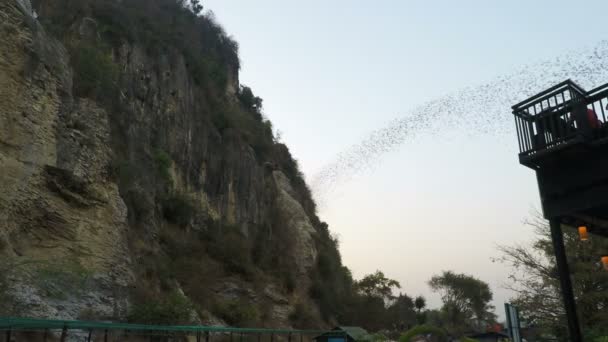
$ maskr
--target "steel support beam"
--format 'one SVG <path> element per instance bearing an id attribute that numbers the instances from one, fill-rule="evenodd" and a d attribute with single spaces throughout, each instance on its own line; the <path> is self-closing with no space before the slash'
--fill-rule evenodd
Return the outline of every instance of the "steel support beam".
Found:
<path id="1" fill-rule="evenodd" d="M 570 338 L 570 341 L 575 342 L 583 342 L 582 338 L 578 318 L 576 311 L 576 304 L 574 296 L 566 254 L 560 220 L 557 217 L 550 220 L 551 235 L 558 271 L 564 305 L 566 313 Z"/>

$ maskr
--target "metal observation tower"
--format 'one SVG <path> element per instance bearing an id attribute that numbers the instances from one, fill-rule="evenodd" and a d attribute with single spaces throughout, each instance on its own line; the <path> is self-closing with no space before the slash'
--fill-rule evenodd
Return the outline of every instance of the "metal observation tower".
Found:
<path id="1" fill-rule="evenodd" d="M 535 171 L 538 184 L 544 217 L 550 221 L 551 234 L 558 270 L 564 304 L 567 316 L 570 340 L 576 342 L 582 341 L 565 249 L 563 240 L 562 225 L 577 228 L 583 240 L 588 238 L 588 232 L 608 238 L 608 83 L 588 92 L 572 81 L 566 80 L 512 107 L 515 120 L 519 150 L 519 162 Z M 600 257 L 604 267 L 608 267 L 608 250 L 605 255 Z"/>

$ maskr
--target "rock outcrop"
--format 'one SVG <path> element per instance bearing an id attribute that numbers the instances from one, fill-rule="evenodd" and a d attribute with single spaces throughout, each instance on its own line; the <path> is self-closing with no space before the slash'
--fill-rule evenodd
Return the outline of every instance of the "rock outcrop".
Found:
<path id="1" fill-rule="evenodd" d="M 13 305 L 7 314 L 70 319 L 78 318 L 127 320 L 138 293 L 164 293 L 175 289 L 196 304 L 200 322 L 226 323 L 216 307 L 235 301 L 246 301 L 255 307 L 257 323 L 275 326 L 290 326 L 290 314 L 297 302 L 316 307 L 309 295 L 310 275 L 316 266 L 319 221 L 310 210 L 311 196 L 293 181 L 300 176 L 281 167 L 281 160 L 266 145 L 258 146 L 239 126 L 219 124 L 215 116 L 219 110 L 234 111 L 238 116 L 253 115 L 242 109 L 238 99 L 238 67 L 228 63 L 226 89 L 202 87 L 193 78 L 191 62 L 181 50 L 166 50 L 153 53 L 133 39 L 116 39 L 102 56 L 87 55 L 111 66 L 101 77 L 117 76 L 107 81 L 115 95 L 102 97 L 89 94 L 99 94 L 100 81 L 85 94 L 86 79 L 78 76 L 79 48 L 97 40 L 106 45 L 97 18 L 84 16 L 63 26 L 69 27 L 59 40 L 34 18 L 29 0 L 0 0 L 0 156 L 0 267 L 6 270 L 2 284 Z M 174 271 L 174 262 L 190 264 L 195 260 L 193 267 L 208 267 L 202 286 L 215 299 L 209 303 L 199 298 Z M 234 271 L 213 245 L 219 241 L 242 244 L 248 269 Z M 183 235 L 188 243 L 198 238 L 194 251 L 170 250 L 166 245 Z M 61 7 L 55 1 L 37 5 L 42 18 L 52 18 Z M 281 265 L 296 278 L 285 284 L 274 265 Z M 235 228 L 237 232 L 233 240 L 221 239 Z M 270 255 L 276 250 L 283 255 Z"/>
<path id="2" fill-rule="evenodd" d="M 0 238 L 3 255 L 12 265 L 10 290 L 21 307 L 27 308 L 27 314 L 42 317 L 76 318 L 88 310 L 95 310 L 101 317 L 123 316 L 127 308 L 127 287 L 134 281 L 127 244 L 127 209 L 119 193 L 118 186 L 108 178 L 107 166 L 111 159 L 110 130 L 106 111 L 86 99 L 76 100 L 71 97 L 71 79 L 68 56 L 61 44 L 45 34 L 41 27 L 27 18 L 19 9 L 20 3 L 5 1 L 0 3 L 3 37 L 0 59 L 0 186 Z"/>

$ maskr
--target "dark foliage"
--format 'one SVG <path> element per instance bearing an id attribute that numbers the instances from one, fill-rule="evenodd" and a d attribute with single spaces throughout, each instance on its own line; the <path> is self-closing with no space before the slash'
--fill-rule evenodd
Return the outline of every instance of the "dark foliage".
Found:
<path id="1" fill-rule="evenodd" d="M 238 97 L 241 103 L 245 109 L 255 114 L 257 119 L 260 120 L 262 119 L 261 113 L 262 109 L 262 104 L 263 100 L 259 97 L 255 96 L 250 88 L 246 86 L 242 85 L 239 90 Z"/>
<path id="2" fill-rule="evenodd" d="M 166 197 L 162 200 L 163 217 L 169 222 L 183 227 L 189 224 L 195 212 L 195 208 L 190 199 L 186 196 L 179 194 L 173 194 Z"/>
<path id="3" fill-rule="evenodd" d="M 203 10 L 199 0 L 190 0 L 187 4 L 182 0 L 127 0 L 119 2 L 112 0 L 62 0 L 51 4 L 35 4 L 41 13 L 42 23 L 55 35 L 66 40 L 71 28 L 84 17 L 89 17 L 94 19 L 103 40 L 116 47 L 124 41 L 142 45 L 151 53 L 165 53 L 171 51 L 182 51 L 186 60 L 186 64 L 196 83 L 200 85 L 211 84 L 225 88 L 228 70 L 238 71 L 240 64 L 238 53 L 238 45 L 217 22 L 212 13 L 198 16 Z"/>
<path id="4" fill-rule="evenodd" d="M 250 278 L 255 275 L 251 254 L 252 254 L 250 243 L 237 227 L 229 225 L 225 225 L 215 221 L 201 237 L 206 241 L 208 253 L 214 259 L 222 263 L 228 272 L 233 273 L 240 274 Z"/>
<path id="5" fill-rule="evenodd" d="M 118 68 L 113 62 L 108 53 L 101 46 L 84 42 L 75 45 L 70 49 L 71 53 L 71 60 L 74 71 L 74 82 L 73 87 L 74 95 L 80 97 L 90 97 L 99 98 L 105 95 L 116 95 L 118 75 Z"/>
<path id="6" fill-rule="evenodd" d="M 260 316 L 259 312 L 251 302 L 243 300 L 233 300 L 217 303 L 214 307 L 214 312 L 231 326 L 248 327 L 254 326 L 258 321 Z"/>
<path id="7" fill-rule="evenodd" d="M 194 309 L 190 301 L 180 293 L 176 292 L 160 299 L 149 298 L 133 305 L 128 315 L 129 322 L 145 324 L 168 325 L 182 325 L 192 323 L 191 316 Z"/>

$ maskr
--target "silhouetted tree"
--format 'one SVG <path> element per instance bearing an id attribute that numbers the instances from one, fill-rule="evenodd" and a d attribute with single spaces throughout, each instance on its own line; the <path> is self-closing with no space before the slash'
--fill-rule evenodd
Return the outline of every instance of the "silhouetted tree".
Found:
<path id="1" fill-rule="evenodd" d="M 419 314 L 423 308 L 424 309 L 426 306 L 426 299 L 422 296 L 417 296 L 414 301 L 415 307 L 417 310 Z"/>
<path id="2" fill-rule="evenodd" d="M 390 323 L 391 327 L 401 332 L 407 330 L 416 323 L 416 313 L 414 309 L 415 308 L 413 299 L 406 294 L 400 293 L 395 299 L 392 303 L 387 309 L 387 318 Z"/>
<path id="3" fill-rule="evenodd" d="M 378 270 L 374 273 L 366 276 L 362 279 L 356 284 L 359 291 L 363 294 L 368 297 L 374 297 L 379 298 L 385 301 L 388 301 L 396 297 L 392 294 L 393 288 L 402 288 L 399 282 L 392 279 L 386 278 L 383 272 Z"/>
<path id="4" fill-rule="evenodd" d="M 421 311 L 426 307 L 426 299 L 422 296 L 417 296 L 414 301 L 414 304 L 417 311 L 416 314 L 416 320 L 418 324 L 425 324 L 426 322 L 426 312 Z"/>
<path id="5" fill-rule="evenodd" d="M 440 293 L 443 302 L 442 313 L 445 319 L 450 325 L 448 330 L 458 336 L 468 329 L 483 330 L 486 325 L 495 321 L 495 316 L 492 312 L 494 308 L 490 303 L 493 298 L 493 294 L 488 284 L 474 277 L 464 274 L 459 274 L 449 271 L 444 271 L 443 273 L 432 277 L 429 283 L 432 290 Z"/>
<path id="6" fill-rule="evenodd" d="M 534 228 L 536 235 L 529 245 L 503 246 L 499 248 L 503 255 L 498 260 L 513 267 L 514 271 L 509 278 L 513 281 L 507 288 L 515 292 L 514 304 L 518 306 L 523 319 L 528 323 L 542 328 L 545 332 L 559 336 L 567 336 L 567 325 L 561 297 L 560 286 L 551 239 L 550 229 L 547 222 L 539 214 L 526 223 Z M 608 329 L 606 325 L 608 321 L 608 273 L 601 267 L 600 256 L 608 250 L 608 239 L 591 235 L 589 241 L 580 241 L 577 231 L 570 228 L 564 228 L 564 242 L 567 253 L 578 311 L 583 330 L 591 341 L 596 336 L 608 335 Z"/>

